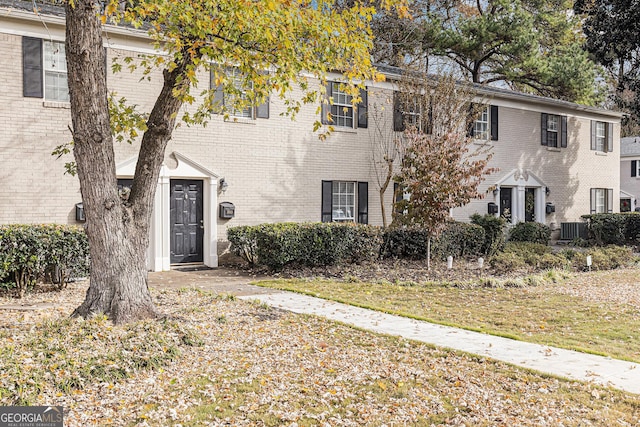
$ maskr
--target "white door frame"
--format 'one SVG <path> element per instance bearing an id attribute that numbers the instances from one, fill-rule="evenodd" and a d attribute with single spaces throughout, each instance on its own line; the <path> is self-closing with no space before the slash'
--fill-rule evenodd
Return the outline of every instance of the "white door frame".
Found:
<path id="1" fill-rule="evenodd" d="M 217 242 L 217 193 L 219 182 L 219 176 L 201 165 L 178 152 L 174 151 L 171 155 L 177 160 L 177 167 L 171 170 L 163 162 L 156 190 L 150 228 L 150 239 L 148 251 L 148 267 L 150 271 L 169 271 L 171 267 L 170 258 L 170 179 L 194 179 L 203 181 L 203 222 L 204 226 L 203 241 L 203 262 L 206 267 L 218 267 Z M 133 178 L 137 159 L 133 157 L 117 165 L 116 172 L 118 178 Z"/>
<path id="2" fill-rule="evenodd" d="M 534 188 L 536 204 L 534 212 L 535 214 L 535 222 L 544 223 L 546 214 L 545 208 L 546 204 L 546 184 L 531 172 L 527 170 L 514 169 L 495 184 L 497 191 L 495 202 L 498 206 L 499 213 L 501 211 L 499 193 L 500 187 L 508 187 L 512 188 L 512 202 L 511 223 L 514 224 L 525 221 L 525 194 L 527 188 Z"/>

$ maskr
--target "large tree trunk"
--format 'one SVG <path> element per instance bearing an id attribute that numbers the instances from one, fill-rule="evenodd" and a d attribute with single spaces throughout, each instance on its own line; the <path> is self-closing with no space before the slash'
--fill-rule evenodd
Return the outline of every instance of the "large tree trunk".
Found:
<path id="1" fill-rule="evenodd" d="M 66 5 L 66 49 L 75 157 L 85 213 L 91 260 L 90 285 L 84 301 L 72 315 L 85 317 L 102 313 L 108 315 L 116 324 L 159 316 L 147 287 L 147 272 L 146 253 L 149 241 L 149 227 L 155 191 L 164 154 L 181 102 L 172 95 L 178 76 L 184 71 L 188 58 L 171 72 L 165 72 L 165 84 L 147 123 L 148 130 L 143 137 L 132 190 L 128 201 L 125 205 L 118 194 L 114 155 L 113 138 L 111 134 L 106 81 L 106 65 L 101 26 L 95 3 L 90 0 L 75 0 L 74 6 Z"/>

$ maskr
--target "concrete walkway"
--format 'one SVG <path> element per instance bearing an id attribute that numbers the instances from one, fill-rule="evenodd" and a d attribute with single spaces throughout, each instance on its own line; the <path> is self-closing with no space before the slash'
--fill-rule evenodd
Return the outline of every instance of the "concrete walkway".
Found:
<path id="1" fill-rule="evenodd" d="M 232 269 L 209 269 L 196 268 L 149 274 L 150 288 L 176 288 L 191 287 L 204 289 L 217 293 L 229 293 L 246 300 L 258 300 L 271 306 L 297 313 L 313 314 L 375 332 L 403 337 L 437 346 L 484 356 L 541 372 L 582 381 L 588 381 L 630 392 L 640 394 L 640 364 L 530 343 L 444 326 L 328 301 L 304 295 L 250 285 L 250 282 L 269 278 L 249 275 Z"/>
<path id="2" fill-rule="evenodd" d="M 258 300 L 270 306 L 297 313 L 313 314 L 375 332 L 398 336 L 438 346 L 484 356 L 519 366 L 554 375 L 582 381 L 590 381 L 640 395 L 640 364 L 530 343 L 430 323 L 356 307 L 289 292 L 267 293 L 239 296 L 247 300 Z"/>

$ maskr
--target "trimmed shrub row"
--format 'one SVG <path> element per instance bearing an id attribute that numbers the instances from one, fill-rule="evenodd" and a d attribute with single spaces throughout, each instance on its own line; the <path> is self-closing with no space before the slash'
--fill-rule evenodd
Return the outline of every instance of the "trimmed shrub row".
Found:
<path id="1" fill-rule="evenodd" d="M 515 242 L 527 242 L 536 243 L 544 245 L 548 245 L 551 234 L 551 230 L 547 225 L 535 222 L 520 222 L 513 227 L 510 231 L 508 240 Z"/>
<path id="2" fill-rule="evenodd" d="M 23 296 L 26 289 L 34 285 L 37 280 L 44 279 L 58 284 L 61 289 L 73 277 L 87 276 L 89 268 L 89 253 L 87 237 L 83 229 L 75 226 L 49 224 L 45 225 L 19 225 L 0 225 L 0 281 L 6 288 L 15 288 L 19 296 Z"/>
<path id="3" fill-rule="evenodd" d="M 259 264 L 278 270 L 289 264 L 309 266 L 319 266 L 332 265 L 343 262 L 358 262 L 374 260 L 380 257 L 397 257 L 415 259 L 425 259 L 427 254 L 427 234 L 424 230 L 415 228 L 397 228 L 383 232 L 379 227 L 349 223 L 278 223 L 253 226 L 241 226 L 228 228 L 228 238 L 231 244 L 231 251 L 251 264 Z M 441 236 L 432 240 L 432 257 L 446 258 L 449 254 L 456 257 L 479 256 L 483 254 L 481 250 L 485 240 L 483 228 L 477 225 L 455 222 L 448 224 Z"/>
<path id="4" fill-rule="evenodd" d="M 432 239 L 431 247 L 432 257 L 443 259 L 450 255 L 456 258 L 483 255 L 483 247 L 485 240 L 485 231 L 481 226 L 458 222 L 450 222 L 438 238 Z M 425 230 L 418 228 L 396 228 L 383 232 L 383 245 L 380 251 L 382 257 L 393 257 L 415 259 L 425 259 L 427 255 L 427 244 L 428 234 Z"/>
<path id="5" fill-rule="evenodd" d="M 637 261 L 630 247 L 612 246 L 593 248 L 582 251 L 571 249 L 567 249 L 553 254 L 551 247 L 539 243 L 523 242 L 508 242 L 505 247 L 504 251 L 493 256 L 488 261 L 495 274 L 504 274 L 530 272 L 536 270 L 565 269 L 577 271 L 584 271 L 588 269 L 586 262 L 587 256 L 591 256 L 592 260 L 591 270 L 609 270 L 630 265 Z"/>
<path id="6" fill-rule="evenodd" d="M 232 227 L 228 231 L 228 238 L 231 244 L 231 250 L 251 264 L 261 264 L 273 269 L 278 270 L 289 264 L 295 264 L 309 266 L 318 266 L 331 265 L 341 262 L 360 262 L 377 258 L 382 241 L 380 228 L 371 226 L 348 223 L 278 223 L 253 226 Z"/>
<path id="7" fill-rule="evenodd" d="M 628 212 L 626 213 L 594 214 L 581 216 L 587 221 L 587 231 L 589 240 L 600 246 L 611 245 L 630 245 L 635 246 L 640 243 L 640 213 L 636 212 Z"/>

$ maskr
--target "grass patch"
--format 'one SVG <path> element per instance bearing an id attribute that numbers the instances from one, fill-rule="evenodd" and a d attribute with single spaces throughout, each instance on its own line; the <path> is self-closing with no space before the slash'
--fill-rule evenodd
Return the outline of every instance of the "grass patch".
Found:
<path id="1" fill-rule="evenodd" d="M 111 383 L 132 377 L 141 371 L 157 369 L 177 359 L 181 353 L 180 348 L 184 346 L 199 346 L 203 343 L 193 331 L 172 321 L 147 321 L 134 323 L 120 327 L 114 326 L 103 316 L 87 320 L 67 319 L 43 322 L 18 340 L 7 337 L 0 348 L 0 402 L 4 405 L 34 405 L 45 386 L 53 386 L 59 393 L 68 394 L 80 390 L 93 383 Z"/>
<path id="2" fill-rule="evenodd" d="M 529 278 L 506 282 L 484 281 L 477 286 L 442 283 L 412 284 L 408 286 L 402 284 L 320 280 L 276 280 L 260 282 L 260 286 L 292 291 L 362 307 L 399 315 L 525 341 L 609 356 L 640 363 L 640 314 L 637 308 L 630 305 L 608 301 L 596 302 L 558 292 L 557 287 L 562 285 L 562 280 L 551 273 L 545 277 Z"/>

